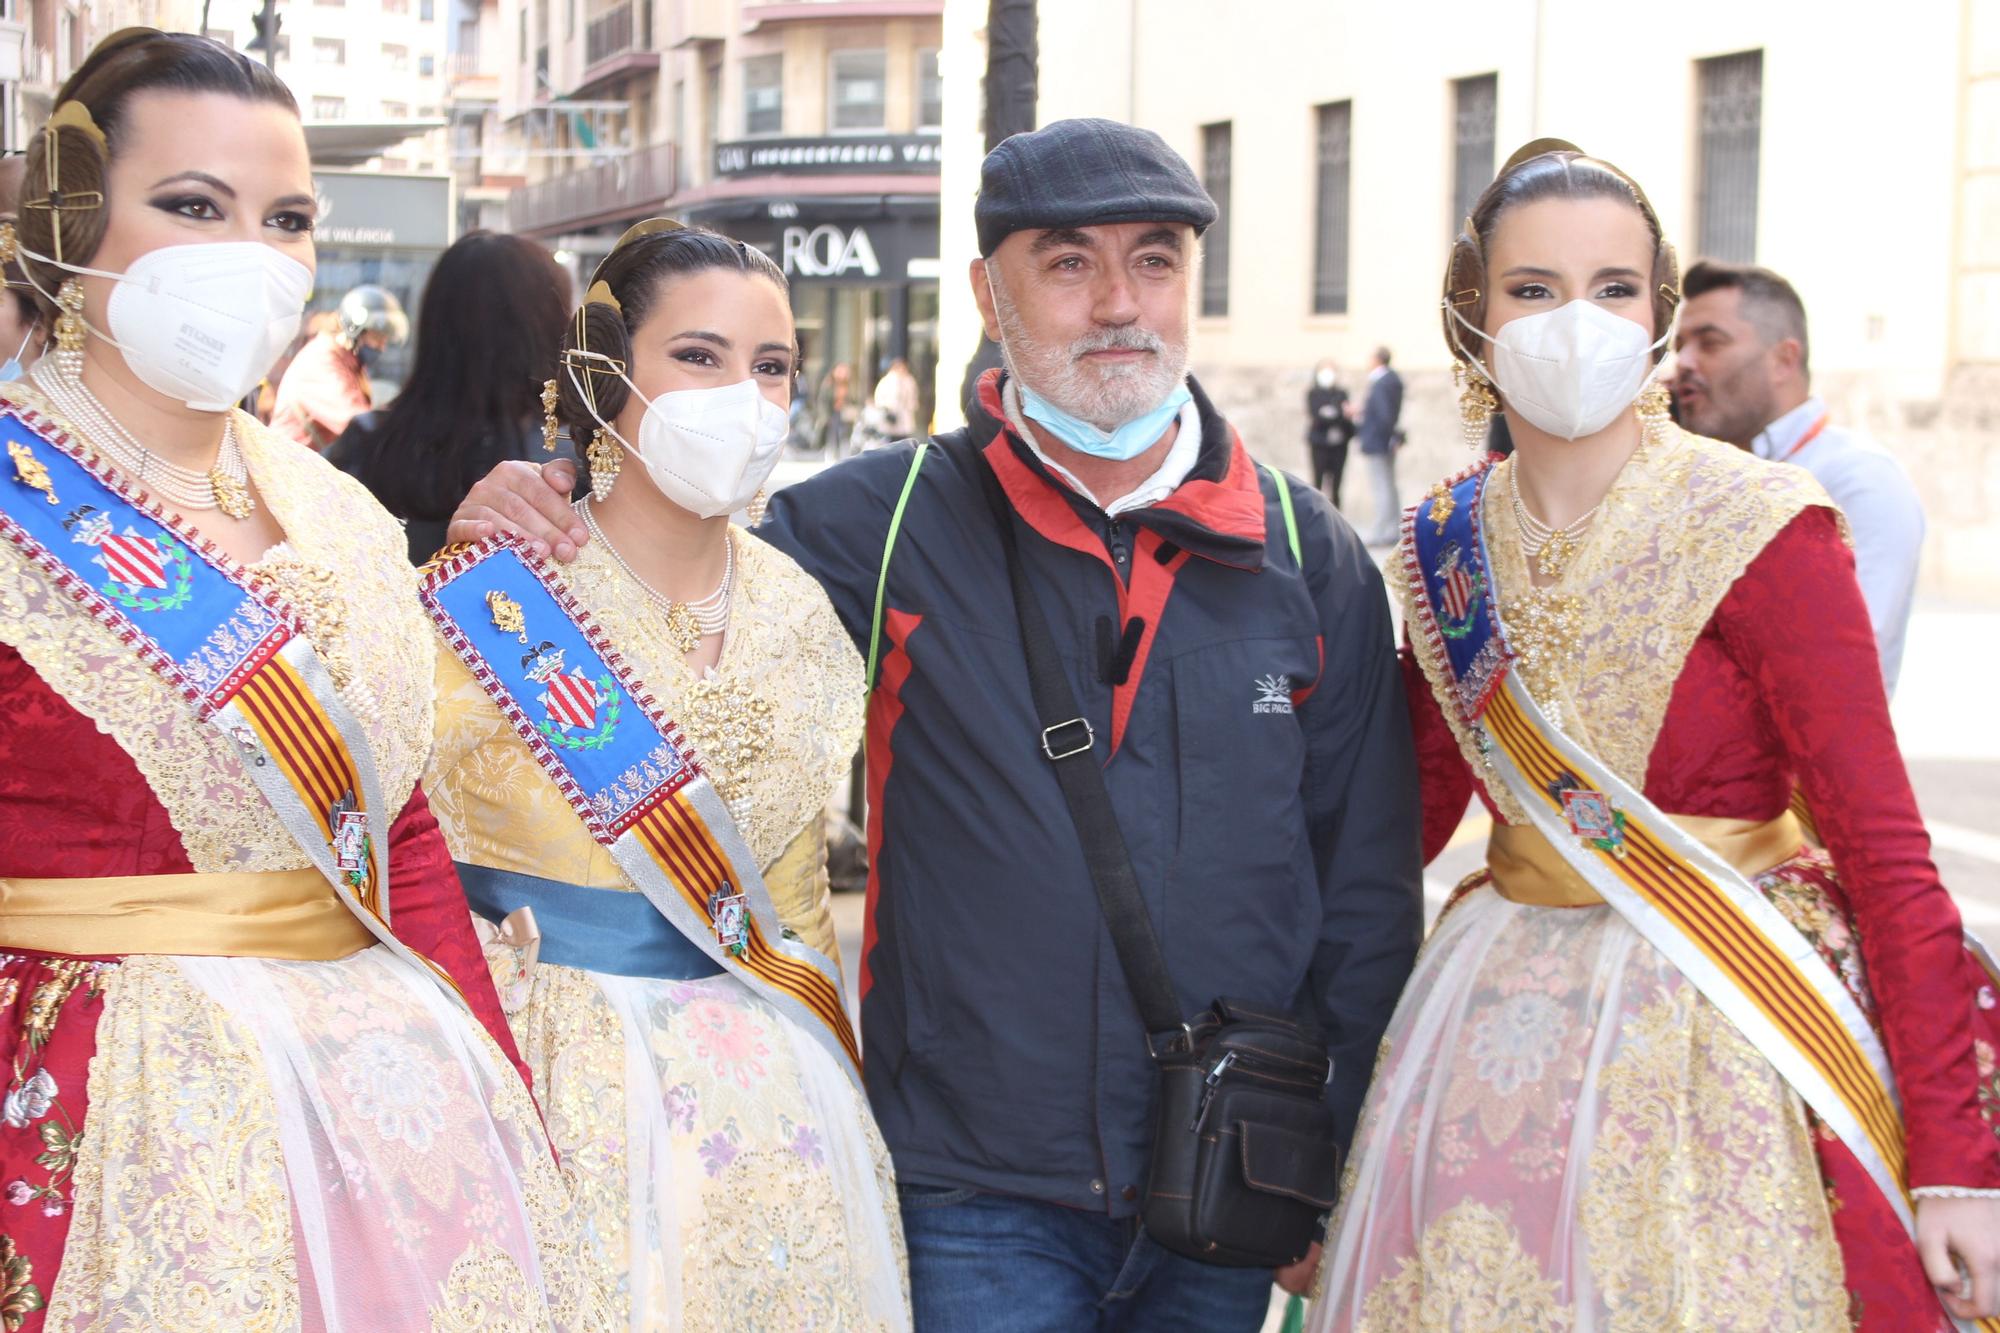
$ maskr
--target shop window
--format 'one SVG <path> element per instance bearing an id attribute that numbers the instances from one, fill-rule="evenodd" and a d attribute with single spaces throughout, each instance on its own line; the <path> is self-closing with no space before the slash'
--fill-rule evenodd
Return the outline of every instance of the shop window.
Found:
<path id="1" fill-rule="evenodd" d="M 1451 234 L 1456 235 L 1495 173 L 1495 146 L 1497 107 L 1497 74 L 1488 74 L 1454 81 L 1453 211 L 1450 220 Z"/>
<path id="2" fill-rule="evenodd" d="M 1350 229 L 1350 175 L 1352 108 L 1351 100 L 1317 107 L 1316 147 L 1317 173 L 1313 311 L 1318 314 L 1345 314 L 1348 309 L 1348 257 Z"/>
<path id="3" fill-rule="evenodd" d="M 943 90 L 940 69 L 940 51 L 936 48 L 924 48 L 917 52 L 917 86 L 918 94 L 916 128 L 920 130 L 941 129 L 943 121 Z"/>
<path id="4" fill-rule="evenodd" d="M 1218 317 L 1227 315 L 1229 306 L 1229 257 L 1230 181 L 1232 166 L 1232 123 L 1225 122 L 1202 127 L 1203 185 L 1218 207 L 1217 219 L 1205 234 L 1204 257 L 1201 278 L 1200 312 L 1204 316 Z"/>
<path id="5" fill-rule="evenodd" d="M 1759 187 L 1762 81 L 1762 51 L 1751 51 L 1697 62 L 1699 114 L 1699 133 L 1696 204 L 1698 253 L 1705 258 L 1745 263 L 1754 261 Z"/>
<path id="6" fill-rule="evenodd" d="M 749 58 L 743 61 L 745 120 L 744 132 L 748 135 L 769 135 L 781 133 L 783 128 L 782 103 L 782 56 L 777 53 Z"/>
<path id="7" fill-rule="evenodd" d="M 831 56 L 832 79 L 831 129 L 837 130 L 880 130 L 886 125 L 886 53 L 881 49 L 835 51 Z"/>

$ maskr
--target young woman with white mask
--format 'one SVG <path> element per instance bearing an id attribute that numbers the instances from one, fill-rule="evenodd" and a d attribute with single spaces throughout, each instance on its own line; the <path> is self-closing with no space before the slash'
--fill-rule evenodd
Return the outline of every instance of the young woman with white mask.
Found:
<path id="1" fill-rule="evenodd" d="M 591 465 L 592 492 L 575 506 L 590 539 L 560 568 L 511 538 L 448 551 L 427 574 L 423 599 L 450 651 L 440 655 L 436 753 L 428 784 L 488 945 L 488 957 L 585 1217 L 619 1326 L 654 1328 L 909 1328 L 903 1248 L 890 1163 L 860 1087 L 829 909 L 822 808 L 845 776 L 864 720 L 863 666 L 823 590 L 788 558 L 730 521 L 767 478 L 785 436 L 798 348 L 783 274 L 759 250 L 662 218 L 632 228 L 601 262 L 545 391 L 550 439 L 563 427 Z"/>
<path id="2" fill-rule="evenodd" d="M 1618 168 L 1546 139 L 1522 149 L 1481 197 L 1453 249 L 1443 296 L 1445 337 L 1469 382 L 1463 401 L 1469 442 L 1482 449 L 1492 411 L 1504 411 L 1517 451 L 1438 484 L 1406 517 L 1398 558 L 1410 641 L 1405 666 L 1423 772 L 1426 853 L 1438 853 L 1476 793 L 1495 819 L 1486 868 L 1447 904 L 1390 1026 L 1354 1145 L 1347 1196 L 1328 1231 L 1315 1329 L 1443 1327 L 1938 1330 L 2000 1313 L 2000 1025 L 1993 977 L 1939 882 L 1891 728 L 1872 636 L 1838 513 L 1810 478 L 1675 428 L 1652 381 L 1678 299 L 1675 259 L 1645 194 Z"/>
<path id="3" fill-rule="evenodd" d="M 25 273 L 48 298 L 58 342 L 27 377 L 0 389 L 0 877 L 0 1254 L 8 1328 L 410 1328 L 480 1324 L 483 1310 L 532 1327 L 600 1328 L 569 1204 L 419 779 L 430 746 L 434 653 L 395 522 L 355 483 L 230 408 L 295 325 L 314 270 L 312 172 L 292 95 L 261 65 L 203 38 L 132 29 L 104 41 L 63 86 L 52 121 L 31 142 L 18 244 Z"/>

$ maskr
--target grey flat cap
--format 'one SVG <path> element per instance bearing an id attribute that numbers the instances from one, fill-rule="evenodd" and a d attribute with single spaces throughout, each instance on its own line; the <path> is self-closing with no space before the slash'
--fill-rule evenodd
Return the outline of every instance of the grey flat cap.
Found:
<path id="1" fill-rule="evenodd" d="M 1104 119 L 1068 119 L 1007 138 L 985 157 L 975 216 L 981 255 L 989 257 L 1008 235 L 1026 229 L 1076 228 L 1126 222 L 1187 223 L 1200 233 L 1215 221 L 1218 209 L 1185 160 L 1155 132 Z"/>

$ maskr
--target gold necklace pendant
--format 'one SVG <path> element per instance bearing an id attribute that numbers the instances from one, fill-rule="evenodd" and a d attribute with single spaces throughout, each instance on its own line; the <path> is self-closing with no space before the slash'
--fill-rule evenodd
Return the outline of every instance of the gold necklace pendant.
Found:
<path id="1" fill-rule="evenodd" d="M 1537 569 L 1542 576 L 1553 580 L 1561 578 L 1564 571 L 1579 549 L 1580 543 L 1567 531 L 1557 530 L 1536 554 Z"/>
<path id="2" fill-rule="evenodd" d="M 674 602 L 667 609 L 663 623 L 664 631 L 670 643 L 684 656 L 694 651 L 699 646 L 702 636 L 700 624 L 686 603 Z"/>
<path id="3" fill-rule="evenodd" d="M 227 517 L 238 520 L 248 519 L 254 513 L 255 507 L 246 485 L 217 466 L 209 471 L 208 479 L 214 493 L 215 507 Z"/>

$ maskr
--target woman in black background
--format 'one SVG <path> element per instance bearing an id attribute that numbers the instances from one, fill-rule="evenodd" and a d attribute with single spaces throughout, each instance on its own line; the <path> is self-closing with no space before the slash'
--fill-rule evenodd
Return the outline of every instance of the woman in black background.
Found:
<path id="1" fill-rule="evenodd" d="M 1314 485 L 1338 508 L 1342 481 L 1349 443 L 1354 427 L 1346 412 L 1348 393 L 1339 384 L 1335 364 L 1329 359 L 1323 359 L 1317 366 L 1305 400 L 1308 420 L 1306 439 L 1310 449 Z"/>
<path id="2" fill-rule="evenodd" d="M 330 461 L 362 482 L 392 514 L 406 523 L 411 563 L 422 563 L 444 544 L 446 521 L 471 485 L 500 462 L 511 459 L 543 460 L 540 392 L 549 366 L 555 363 L 571 300 L 570 278 L 544 247 L 518 236 L 474 230 L 443 252 L 425 288 L 417 325 L 416 350 L 408 382 L 388 409 L 359 416 L 327 452 Z"/>

